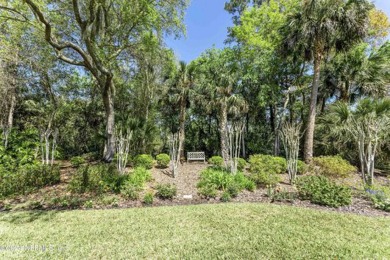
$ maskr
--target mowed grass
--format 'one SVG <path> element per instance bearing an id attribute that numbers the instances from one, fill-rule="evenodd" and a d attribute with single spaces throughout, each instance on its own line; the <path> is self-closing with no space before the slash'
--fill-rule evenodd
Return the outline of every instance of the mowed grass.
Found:
<path id="1" fill-rule="evenodd" d="M 0 214 L 0 258 L 5 259 L 19 258 L 32 259 L 42 258 L 63 259 L 132 259 L 137 258 L 160 259 L 233 259 L 289 258 L 299 259 L 348 258 L 358 259 L 369 258 L 383 259 L 390 258 L 390 218 L 357 216 L 295 207 L 264 204 L 240 204 L 230 203 L 226 204 L 103 210 L 49 212 L 20 212 Z"/>

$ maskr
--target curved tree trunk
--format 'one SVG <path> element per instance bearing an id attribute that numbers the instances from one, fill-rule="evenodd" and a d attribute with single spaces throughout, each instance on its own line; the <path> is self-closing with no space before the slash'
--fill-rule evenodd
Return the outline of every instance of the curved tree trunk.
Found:
<path id="1" fill-rule="evenodd" d="M 114 83 L 112 77 L 107 77 L 103 91 L 103 100 L 105 109 L 106 129 L 106 138 L 103 159 L 106 162 L 110 162 L 113 160 L 115 153 L 115 123 L 114 100 Z"/>
<path id="2" fill-rule="evenodd" d="M 220 136 L 221 154 L 224 160 L 224 161 L 228 160 L 228 151 L 227 138 L 228 138 L 226 133 L 227 121 L 227 105 L 224 101 L 221 105 L 220 117 L 219 126 Z"/>
<path id="3" fill-rule="evenodd" d="M 315 54 L 314 65 L 314 74 L 313 83 L 310 102 L 310 107 L 307 124 L 304 149 L 304 159 L 306 163 L 310 163 L 313 157 L 314 130 L 315 130 L 316 109 L 317 103 L 318 92 L 320 80 L 320 67 L 322 59 L 322 55 L 319 51 Z"/>

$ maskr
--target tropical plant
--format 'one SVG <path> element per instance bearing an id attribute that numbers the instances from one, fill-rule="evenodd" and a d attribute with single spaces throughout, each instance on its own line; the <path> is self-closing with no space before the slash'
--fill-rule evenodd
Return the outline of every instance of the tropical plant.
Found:
<path id="1" fill-rule="evenodd" d="M 313 61 L 314 65 L 313 70 L 313 79 L 310 102 L 310 107 L 307 122 L 307 127 L 305 139 L 304 156 L 306 162 L 310 162 L 313 156 L 313 145 L 318 93 L 320 82 L 320 76 L 321 66 L 326 58 L 327 52 L 334 51 L 336 52 L 350 48 L 354 44 L 362 40 L 368 33 L 369 12 L 373 6 L 369 1 L 345 0 L 309 0 L 307 1 L 302 1 L 299 10 L 288 17 L 287 22 L 283 29 L 285 34 L 284 39 L 285 50 L 292 50 L 293 55 L 304 56 L 309 61 Z"/>
<path id="2" fill-rule="evenodd" d="M 323 118 L 328 125 L 330 134 L 337 136 L 341 142 L 346 142 L 349 140 L 353 140 L 359 155 L 360 169 L 364 183 L 372 186 L 374 179 L 374 174 L 376 154 L 382 143 L 387 142 L 389 137 L 390 117 L 390 99 L 371 99 L 367 98 L 359 101 L 356 106 L 349 106 L 344 103 L 338 103 L 332 106 L 329 113 Z"/>

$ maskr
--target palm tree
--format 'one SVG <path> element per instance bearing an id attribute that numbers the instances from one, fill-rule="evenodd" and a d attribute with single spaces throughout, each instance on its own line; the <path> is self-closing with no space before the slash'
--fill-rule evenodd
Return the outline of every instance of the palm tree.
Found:
<path id="1" fill-rule="evenodd" d="M 367 32 L 368 24 L 368 12 L 372 8 L 372 4 L 366 0 L 307 0 L 302 2 L 301 9 L 288 17 L 287 25 L 282 29 L 285 32 L 284 41 L 285 46 L 300 56 L 304 56 L 307 61 L 313 62 L 313 78 L 307 127 L 305 139 L 304 156 L 306 162 L 310 162 L 313 156 L 313 146 L 316 111 L 318 92 L 320 81 L 320 69 L 326 55 L 332 51 L 339 51 L 348 49 L 353 44 L 363 39 Z"/>
<path id="2" fill-rule="evenodd" d="M 189 94 L 191 87 L 193 84 L 193 77 L 194 67 L 190 65 L 187 65 L 184 61 L 180 61 L 179 66 L 176 77 L 176 85 L 179 91 L 178 95 L 176 95 L 177 102 L 179 103 L 179 143 L 178 154 L 177 159 L 179 160 L 184 157 L 184 152 L 185 130 L 186 113 Z"/>
<path id="3" fill-rule="evenodd" d="M 332 106 L 329 113 L 323 118 L 329 128 L 329 134 L 335 136 L 342 142 L 347 142 L 352 139 L 357 148 L 359 154 L 360 168 L 364 184 L 373 185 L 375 162 L 376 154 L 383 142 L 388 142 L 389 134 L 388 130 L 390 127 L 390 98 L 380 99 L 370 99 L 366 98 L 359 101 L 356 105 L 350 106 L 344 102 L 340 102 Z"/>
<path id="4" fill-rule="evenodd" d="M 228 137 L 226 131 L 228 123 L 228 117 L 229 113 L 235 115 L 241 114 L 243 112 L 247 109 L 247 103 L 241 95 L 236 90 L 238 79 L 238 68 L 237 63 L 235 60 L 234 50 L 227 48 L 223 50 L 212 49 L 207 51 L 194 63 L 197 71 L 197 100 L 207 111 L 216 110 L 218 114 L 219 129 L 220 135 L 220 146 L 221 154 L 226 162 L 228 158 Z"/>
<path id="5" fill-rule="evenodd" d="M 390 42 L 387 42 L 378 49 L 368 50 L 368 44 L 359 44 L 346 53 L 340 53 L 331 61 L 329 65 L 325 66 L 324 75 L 324 88 L 333 90 L 332 95 L 337 95 L 336 97 L 340 100 L 347 103 L 352 102 L 358 97 L 365 96 L 383 96 L 387 94 L 390 83 Z"/>

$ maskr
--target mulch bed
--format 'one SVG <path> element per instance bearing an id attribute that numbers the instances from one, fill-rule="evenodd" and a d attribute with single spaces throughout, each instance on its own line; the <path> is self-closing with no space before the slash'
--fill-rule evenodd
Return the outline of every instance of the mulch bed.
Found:
<path id="1" fill-rule="evenodd" d="M 177 188 L 177 196 L 171 200 L 164 200 L 154 197 L 153 206 L 167 206 L 186 205 L 222 203 L 218 197 L 214 199 L 207 199 L 200 197 L 196 186 L 199 180 L 201 171 L 209 166 L 203 163 L 191 162 L 179 166 L 179 175 L 174 179 L 168 169 L 153 168 L 152 171 L 153 180 L 148 186 L 140 195 L 141 199 L 146 192 L 151 191 L 159 184 L 174 184 Z M 330 211 L 355 214 L 375 217 L 380 216 L 390 217 L 390 212 L 387 212 L 375 209 L 369 200 L 356 191 L 351 205 L 337 208 L 334 208 L 313 204 L 308 201 L 302 201 L 297 199 L 290 201 L 277 201 L 273 202 L 267 195 L 267 190 L 259 188 L 253 192 L 245 191 L 241 192 L 232 202 L 241 203 L 271 203 L 279 205 L 289 205 L 295 207 L 302 207 Z M 67 184 L 71 177 L 73 170 L 67 167 L 61 167 L 61 183 L 57 185 L 45 188 L 25 196 L 19 196 L 0 202 L 0 211 L 5 211 L 4 203 L 12 205 L 13 210 L 24 210 L 28 208 L 19 205 L 31 201 L 41 201 L 47 198 L 72 195 L 67 189 Z M 110 194 L 118 199 L 117 208 L 146 207 L 141 200 L 134 201 L 125 199 L 119 195 Z M 361 187 L 361 180 L 357 173 L 341 182 L 352 187 Z M 277 188 L 278 190 L 291 192 L 295 191 L 293 187 L 287 183 L 287 174 L 284 174 L 281 183 Z M 84 200 L 97 200 L 90 194 L 79 194 L 76 196 Z M 378 176 L 376 182 L 389 184 L 389 178 Z M 112 208 L 115 206 L 106 206 L 98 204 L 94 205 L 93 209 L 99 209 Z M 43 209 L 70 209 L 68 208 L 59 208 L 47 207 L 43 204 Z M 185 196 L 192 198 L 184 198 Z"/>

